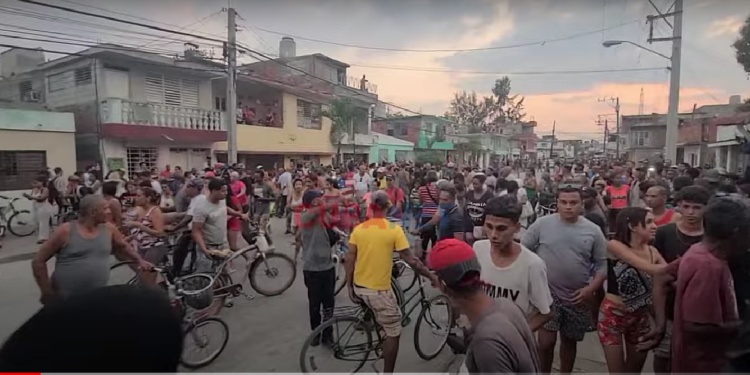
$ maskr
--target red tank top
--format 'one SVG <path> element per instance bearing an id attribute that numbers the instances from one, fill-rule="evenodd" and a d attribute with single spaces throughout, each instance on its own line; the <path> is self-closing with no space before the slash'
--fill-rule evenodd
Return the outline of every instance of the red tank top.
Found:
<path id="1" fill-rule="evenodd" d="M 668 209 L 659 219 L 653 221 L 658 227 L 668 224 L 671 222 L 674 214 L 674 210 Z"/>

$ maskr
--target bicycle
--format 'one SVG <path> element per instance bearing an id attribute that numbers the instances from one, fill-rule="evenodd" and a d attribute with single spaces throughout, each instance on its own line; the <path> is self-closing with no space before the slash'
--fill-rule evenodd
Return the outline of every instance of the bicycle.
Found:
<path id="1" fill-rule="evenodd" d="M 193 274 L 181 277 L 174 277 L 169 267 L 153 267 L 152 272 L 158 272 L 162 277 L 161 285 L 167 292 L 176 314 L 181 318 L 183 327 L 183 350 L 180 361 L 183 366 L 192 369 L 196 369 L 204 367 L 216 360 L 226 347 L 229 337 L 229 327 L 222 319 L 216 317 L 223 305 L 223 300 L 229 296 L 237 294 L 241 286 L 236 285 L 215 289 L 215 279 L 206 274 Z M 211 340 L 205 332 L 209 326 L 218 328 L 221 333 L 221 337 L 218 341 L 218 347 L 212 352 L 198 359 L 194 359 L 188 356 L 193 349 L 203 350 L 211 344 Z M 109 269 L 126 267 L 132 270 L 137 270 L 133 262 L 118 262 Z"/>
<path id="2" fill-rule="evenodd" d="M 333 231 L 337 232 L 340 238 L 336 245 L 334 245 L 332 257 L 335 265 L 335 272 L 336 278 L 335 280 L 334 295 L 338 295 L 346 284 L 346 278 L 345 255 L 348 250 L 348 235 L 335 227 Z M 418 276 L 410 267 L 403 267 L 407 263 L 397 261 L 401 258 L 394 256 L 394 264 L 392 274 L 400 283 L 401 290 L 405 293 L 411 289 L 416 283 Z M 418 239 L 409 241 L 411 249 L 418 249 L 421 245 Z M 412 236 L 407 233 L 407 237 Z"/>
<path id="3" fill-rule="evenodd" d="M 382 327 L 375 321 L 373 313 L 365 304 L 340 307 L 334 310 L 332 318 L 324 322 L 311 333 L 304 342 L 300 355 L 300 368 L 302 373 L 317 372 L 358 372 L 366 362 L 376 360 L 382 357 L 382 347 L 384 336 Z M 411 323 L 411 315 L 417 307 L 421 306 L 414 333 L 414 345 L 418 355 L 425 360 L 434 359 L 442 350 L 446 344 L 453 325 L 454 313 L 448 297 L 442 294 L 428 298 L 421 278 L 417 278 L 419 287 L 417 292 L 406 299 L 396 279 L 391 278 L 391 287 L 395 295 L 402 314 L 401 326 L 405 327 Z M 322 350 L 321 354 L 325 357 L 344 362 L 354 362 L 354 368 L 349 370 L 337 370 L 321 369 L 320 362 L 313 356 L 315 350 Z M 424 328 L 444 335 L 434 350 L 429 351 L 424 348 L 427 344 L 421 342 L 420 337 L 423 327 L 423 321 L 428 326 Z M 349 343 L 351 339 L 343 343 L 336 339 L 336 331 L 342 332 L 336 328 L 339 324 L 347 326 L 343 333 L 359 334 L 363 336 L 361 342 L 354 344 Z M 326 330 L 332 330 L 334 337 L 334 342 L 329 348 L 325 345 L 312 346 L 312 341 Z M 434 314 L 444 306 L 448 315 L 445 323 L 439 324 L 435 322 Z M 404 262 L 399 260 L 405 267 L 410 267 Z"/>
<path id="4" fill-rule="evenodd" d="M 245 258 L 247 262 L 245 273 L 241 280 L 248 279 L 252 288 L 259 293 L 268 297 L 279 295 L 288 289 L 293 283 L 296 278 L 296 274 L 297 270 L 294 262 L 288 255 L 272 252 L 267 249 L 261 249 L 257 242 L 261 232 L 254 230 L 247 233 L 242 233 L 249 245 L 244 248 L 233 252 L 226 257 L 214 256 L 210 258 L 214 263 L 214 276 L 220 286 L 232 285 L 233 283 L 231 276 L 227 269 L 229 264 L 234 260 L 252 251 L 257 251 L 252 259 Z M 259 284 L 260 276 L 264 275 L 272 279 L 278 278 L 280 274 L 279 269 L 286 265 L 290 270 L 291 276 L 287 281 L 281 284 L 279 288 L 273 289 L 262 288 Z M 271 263 L 279 260 L 279 264 L 272 266 Z M 268 235 L 264 233 L 266 240 Z M 253 298 L 247 294 L 246 297 Z"/>
<path id="5" fill-rule="evenodd" d="M 20 198 L 10 198 L 6 196 L 0 195 L 0 199 L 9 201 L 7 206 L 0 207 L 0 237 L 4 237 L 7 230 L 16 237 L 26 237 L 32 235 L 36 230 L 34 218 L 29 210 L 19 210 L 15 208 L 14 203 L 20 200 Z"/>

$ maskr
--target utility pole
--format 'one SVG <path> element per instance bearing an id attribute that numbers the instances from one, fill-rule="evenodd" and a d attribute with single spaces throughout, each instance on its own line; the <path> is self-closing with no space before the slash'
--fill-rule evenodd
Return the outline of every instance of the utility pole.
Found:
<path id="1" fill-rule="evenodd" d="M 665 161 L 676 162 L 676 144 L 678 133 L 679 120 L 678 116 L 681 63 L 682 29 L 683 17 L 683 0 L 674 0 L 674 12 L 663 14 L 656 8 L 658 15 L 654 16 L 650 15 L 646 18 L 650 25 L 649 43 L 667 41 L 672 41 L 672 55 L 671 53 L 669 104 L 667 118 L 667 122 L 665 152 Z M 662 19 L 669 24 L 667 20 L 668 16 L 673 18 L 673 25 L 671 25 L 673 30 L 672 37 L 664 38 L 653 38 L 653 21 Z"/>
<path id="2" fill-rule="evenodd" d="M 553 121 L 552 139 L 550 143 L 550 148 L 549 159 L 552 159 L 553 147 L 554 147 L 555 139 L 556 121 L 557 120 Z"/>
<path id="3" fill-rule="evenodd" d="M 600 102 L 605 102 L 609 101 L 615 111 L 616 117 L 616 130 L 615 128 L 616 134 L 616 159 L 619 159 L 620 155 L 620 109 L 620 104 L 619 97 L 611 97 L 609 98 L 601 98 L 597 100 Z M 608 133 L 608 129 L 609 128 L 605 127 L 605 154 L 606 152 L 606 146 Z"/>
<path id="4" fill-rule="evenodd" d="M 609 135 L 608 123 L 608 119 L 605 118 L 604 123 L 604 132 L 603 147 L 603 151 L 606 158 L 607 156 L 607 146 Z"/>
<path id="5" fill-rule="evenodd" d="M 231 7 L 227 9 L 228 19 L 228 29 L 227 54 L 228 70 L 226 107 L 227 111 L 225 120 L 227 131 L 227 160 L 229 164 L 237 163 L 237 123 L 236 119 L 237 109 L 236 79 L 237 75 L 236 70 L 236 57 L 237 53 L 236 42 L 236 25 L 235 21 L 236 15 L 236 11 Z"/>

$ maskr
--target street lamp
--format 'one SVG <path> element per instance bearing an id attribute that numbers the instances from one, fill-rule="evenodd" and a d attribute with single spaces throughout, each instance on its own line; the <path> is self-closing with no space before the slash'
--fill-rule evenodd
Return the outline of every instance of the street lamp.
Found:
<path id="1" fill-rule="evenodd" d="M 679 99 L 680 77 L 680 60 L 679 46 L 673 46 L 673 54 L 671 57 L 636 43 L 630 41 L 620 40 L 609 40 L 602 43 L 605 48 L 623 44 L 629 44 L 666 59 L 670 61 L 670 80 L 669 101 L 667 119 L 666 144 L 665 145 L 665 159 L 676 162 L 676 142 L 678 134 L 678 113 Z"/>

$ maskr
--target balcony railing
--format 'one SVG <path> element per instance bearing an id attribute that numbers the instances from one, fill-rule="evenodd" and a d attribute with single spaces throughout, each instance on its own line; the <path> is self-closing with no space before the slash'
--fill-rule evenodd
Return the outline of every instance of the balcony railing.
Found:
<path id="1" fill-rule="evenodd" d="M 363 83 L 361 77 L 346 76 L 346 86 L 357 89 L 366 91 L 373 94 L 377 94 L 377 85 L 373 84 L 368 81 L 364 81 L 364 88 L 362 85 Z"/>
<path id="2" fill-rule="evenodd" d="M 134 102 L 121 99 L 109 98 L 102 101 L 100 110 L 102 123 L 113 123 L 162 127 L 192 130 L 225 131 L 223 112 L 198 108 L 152 103 Z"/>

